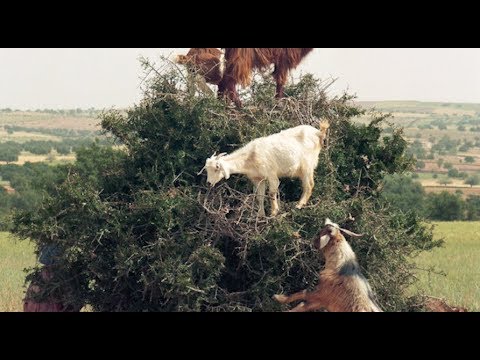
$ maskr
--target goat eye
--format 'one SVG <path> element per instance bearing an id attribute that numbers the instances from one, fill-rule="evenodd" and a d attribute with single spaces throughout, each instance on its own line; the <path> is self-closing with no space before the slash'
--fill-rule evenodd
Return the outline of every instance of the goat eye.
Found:
<path id="1" fill-rule="evenodd" d="M 218 164 L 216 164 L 216 170 L 220 170 L 220 165 Z"/>

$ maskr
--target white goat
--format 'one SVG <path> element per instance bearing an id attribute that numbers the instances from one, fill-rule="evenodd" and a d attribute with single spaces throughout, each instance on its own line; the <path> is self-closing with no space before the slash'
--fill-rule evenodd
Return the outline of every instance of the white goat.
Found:
<path id="1" fill-rule="evenodd" d="M 279 210 L 279 206 L 277 198 L 280 177 L 298 178 L 302 180 L 303 193 L 296 208 L 300 209 L 305 205 L 311 196 L 314 185 L 314 171 L 318 164 L 319 154 L 324 143 L 329 126 L 329 122 L 320 122 L 320 130 L 308 125 L 302 125 L 265 137 L 257 138 L 229 155 L 225 153 L 208 158 L 203 169 L 207 170 L 207 181 L 212 187 L 223 178 L 227 179 L 233 174 L 244 174 L 253 182 L 259 206 L 259 216 L 265 216 L 264 199 L 266 186 L 265 181 L 269 182 L 269 194 L 271 198 L 271 215 L 275 216 Z"/>
<path id="2" fill-rule="evenodd" d="M 315 240 L 314 246 L 323 251 L 326 260 L 325 267 L 319 274 L 319 282 L 315 290 L 311 292 L 304 290 L 289 296 L 283 295 L 274 295 L 274 299 L 284 304 L 299 300 L 306 300 L 289 311 L 294 312 L 303 312 L 317 310 L 322 308 L 332 312 L 383 312 L 374 299 L 373 293 L 367 280 L 362 274 L 355 254 L 341 232 L 357 237 L 363 236 L 341 228 L 327 218 L 325 222 L 325 226 Z"/>

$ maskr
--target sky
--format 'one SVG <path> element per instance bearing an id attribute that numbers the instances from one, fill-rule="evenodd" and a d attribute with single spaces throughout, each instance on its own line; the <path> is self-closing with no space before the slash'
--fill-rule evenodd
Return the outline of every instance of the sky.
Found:
<path id="1" fill-rule="evenodd" d="M 27 109 L 98 108 L 122 108 L 131 106 L 141 99 L 140 83 L 143 72 L 138 57 L 143 56 L 157 62 L 160 56 L 187 53 L 188 48 L 93 48 L 44 48 L 16 49 L 0 48 L 0 108 Z M 319 79 L 336 78 L 336 83 L 328 90 L 331 96 L 347 91 L 357 95 L 359 101 L 406 100 L 480 103 L 480 49 L 384 48 L 315 48 L 304 60 L 292 74 L 296 78 L 301 73 L 311 72 Z"/>

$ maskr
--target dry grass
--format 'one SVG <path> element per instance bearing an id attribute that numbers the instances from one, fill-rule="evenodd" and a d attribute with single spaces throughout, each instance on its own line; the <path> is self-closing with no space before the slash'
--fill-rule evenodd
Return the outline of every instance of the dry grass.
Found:
<path id="1" fill-rule="evenodd" d="M 475 195 L 480 196 L 480 187 L 476 187 L 472 188 L 468 187 L 463 187 L 439 186 L 432 187 L 430 186 L 423 187 L 427 193 L 440 193 L 444 191 L 446 191 L 450 193 L 454 193 L 459 190 L 462 192 L 463 198 L 467 198 L 470 195 Z"/>
<path id="2" fill-rule="evenodd" d="M 1 142 L 14 141 L 12 142 L 23 143 L 33 140 L 34 141 L 63 141 L 60 137 L 55 136 L 46 134 L 30 132 L 16 131 L 11 134 L 1 129 L 0 130 L 0 136 Z"/>
<path id="3" fill-rule="evenodd" d="M 5 125 L 14 125 L 26 127 L 37 128 L 60 129 L 83 130 L 91 130 L 89 131 L 101 130 L 99 124 L 100 120 L 92 117 L 78 116 L 65 116 L 57 114 L 53 114 L 30 112 L 15 112 L 11 113 L 0 113 L 0 126 Z"/>
<path id="4" fill-rule="evenodd" d="M 75 154 L 63 155 L 55 155 L 55 159 L 51 161 L 47 161 L 48 155 L 35 155 L 30 153 L 22 152 L 19 156 L 18 161 L 11 163 L 13 164 L 22 165 L 28 162 L 34 163 L 39 162 L 45 162 L 54 164 L 69 163 L 74 162 L 76 158 Z M 0 161 L 1 166 L 7 163 L 3 161 Z"/>

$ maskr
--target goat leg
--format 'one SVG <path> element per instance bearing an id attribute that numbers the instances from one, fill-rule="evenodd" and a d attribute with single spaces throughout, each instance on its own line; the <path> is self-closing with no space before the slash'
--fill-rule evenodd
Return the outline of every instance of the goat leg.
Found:
<path id="1" fill-rule="evenodd" d="M 298 300 L 305 300 L 306 298 L 307 292 L 308 291 L 305 290 L 298 292 L 291 295 L 290 296 L 277 294 L 273 296 L 274 299 L 283 304 L 287 304 Z"/>
<path id="2" fill-rule="evenodd" d="M 294 308 L 288 311 L 289 312 L 308 312 L 320 309 L 323 307 L 321 303 L 315 302 L 310 302 L 304 303 L 306 302 L 302 302 Z"/>

